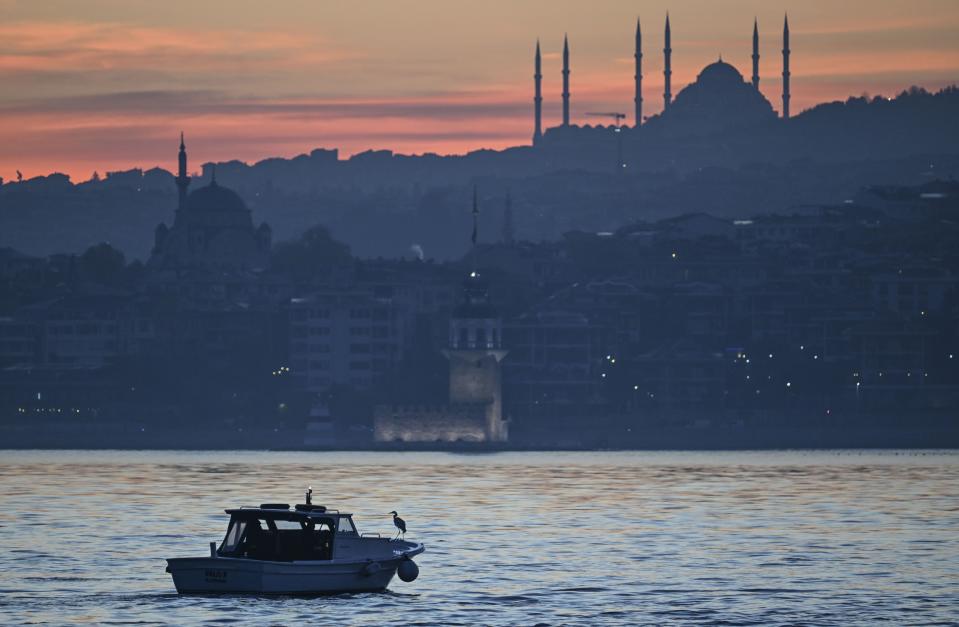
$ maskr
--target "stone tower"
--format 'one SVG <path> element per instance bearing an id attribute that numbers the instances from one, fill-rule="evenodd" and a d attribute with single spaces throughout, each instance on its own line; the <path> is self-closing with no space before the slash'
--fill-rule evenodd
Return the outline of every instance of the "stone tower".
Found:
<path id="1" fill-rule="evenodd" d="M 502 323 L 496 311 L 490 303 L 488 282 L 475 271 L 471 271 L 463 282 L 461 303 L 455 309 L 450 320 L 448 348 L 443 352 L 449 361 L 449 385 L 450 403 L 457 404 L 484 406 L 486 414 L 486 439 L 491 442 L 505 442 L 508 438 L 507 422 L 503 418 L 502 395 L 502 360 L 508 352 L 502 348 Z"/>
<path id="2" fill-rule="evenodd" d="M 479 444 L 500 443 L 508 441 L 508 423 L 503 415 L 501 362 L 508 352 L 502 348 L 502 322 L 490 302 L 488 282 L 476 271 L 475 251 L 478 226 L 478 207 L 474 187 L 472 245 L 472 270 L 463 281 L 461 301 L 450 314 L 448 347 L 442 352 L 449 362 L 449 403 L 443 406 L 416 406 L 378 405 L 374 407 L 374 441 L 381 442 L 454 442 Z"/>

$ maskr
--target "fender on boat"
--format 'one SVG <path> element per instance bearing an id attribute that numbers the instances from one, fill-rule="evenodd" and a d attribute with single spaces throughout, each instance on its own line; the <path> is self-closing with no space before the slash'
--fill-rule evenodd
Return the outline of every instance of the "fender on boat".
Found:
<path id="1" fill-rule="evenodd" d="M 418 566 L 408 557 L 398 564 L 397 574 L 401 580 L 408 583 L 413 581 L 418 577 L 419 571 Z"/>

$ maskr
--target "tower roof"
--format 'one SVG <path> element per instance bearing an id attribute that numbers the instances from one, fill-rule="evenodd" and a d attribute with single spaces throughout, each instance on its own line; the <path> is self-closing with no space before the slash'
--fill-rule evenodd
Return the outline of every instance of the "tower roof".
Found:
<path id="1" fill-rule="evenodd" d="M 488 319 L 497 317 L 497 312 L 490 302 L 489 293 L 489 282 L 476 271 L 471 271 L 462 282 L 462 300 L 453 310 L 452 317 L 462 319 Z"/>

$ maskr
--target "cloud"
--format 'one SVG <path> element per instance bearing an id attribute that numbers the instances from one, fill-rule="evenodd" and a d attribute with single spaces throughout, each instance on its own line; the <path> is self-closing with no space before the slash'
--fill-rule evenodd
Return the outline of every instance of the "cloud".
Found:
<path id="1" fill-rule="evenodd" d="M 0 24 L 0 70 L 25 69 L 32 71 L 61 71 L 64 67 L 89 68 L 123 68 L 170 63 L 181 63 L 178 69 L 188 72 L 228 63 L 253 64 L 258 67 L 267 67 L 276 62 L 304 65 L 335 62 L 358 55 L 348 53 L 341 47 L 334 48 L 318 37 L 279 31 L 210 30 L 150 27 L 104 22 L 95 23 L 75 22 L 7 22 Z"/>
<path id="2" fill-rule="evenodd" d="M 347 99 L 285 98 L 245 98 L 214 90 L 149 90 L 95 94 L 61 98 L 23 99 L 0 104 L 0 114 L 21 117 L 70 116 L 78 118 L 119 121 L 128 116 L 196 117 L 211 116 L 267 116 L 291 118 L 314 118 L 318 116 L 334 119 L 426 118 L 436 120 L 461 120 L 526 114 L 530 106 L 510 94 L 494 92 L 438 92 L 425 97 Z"/>

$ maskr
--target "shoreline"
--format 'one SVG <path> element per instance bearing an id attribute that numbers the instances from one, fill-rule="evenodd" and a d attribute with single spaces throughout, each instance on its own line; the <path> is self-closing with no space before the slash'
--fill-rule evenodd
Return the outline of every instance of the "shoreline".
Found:
<path id="1" fill-rule="evenodd" d="M 867 432 L 855 428 L 830 427 L 745 429 L 724 427 L 708 428 L 662 428 L 634 429 L 628 434 L 563 434 L 545 441 L 536 433 L 537 443 L 531 442 L 533 433 L 506 443 L 450 442 L 400 442 L 376 443 L 356 437 L 332 438 L 326 441 L 306 440 L 307 434 L 301 429 L 224 429 L 173 427 L 168 428 L 87 424 L 83 425 L 45 425 L 41 428 L 35 427 L 0 425 L 0 449 L 17 450 L 155 450 L 216 451 L 233 450 L 303 452 L 323 451 L 488 453 L 497 452 L 571 451 L 736 451 L 854 449 L 959 449 L 959 426 L 940 424 L 909 428 L 874 428 Z"/>

